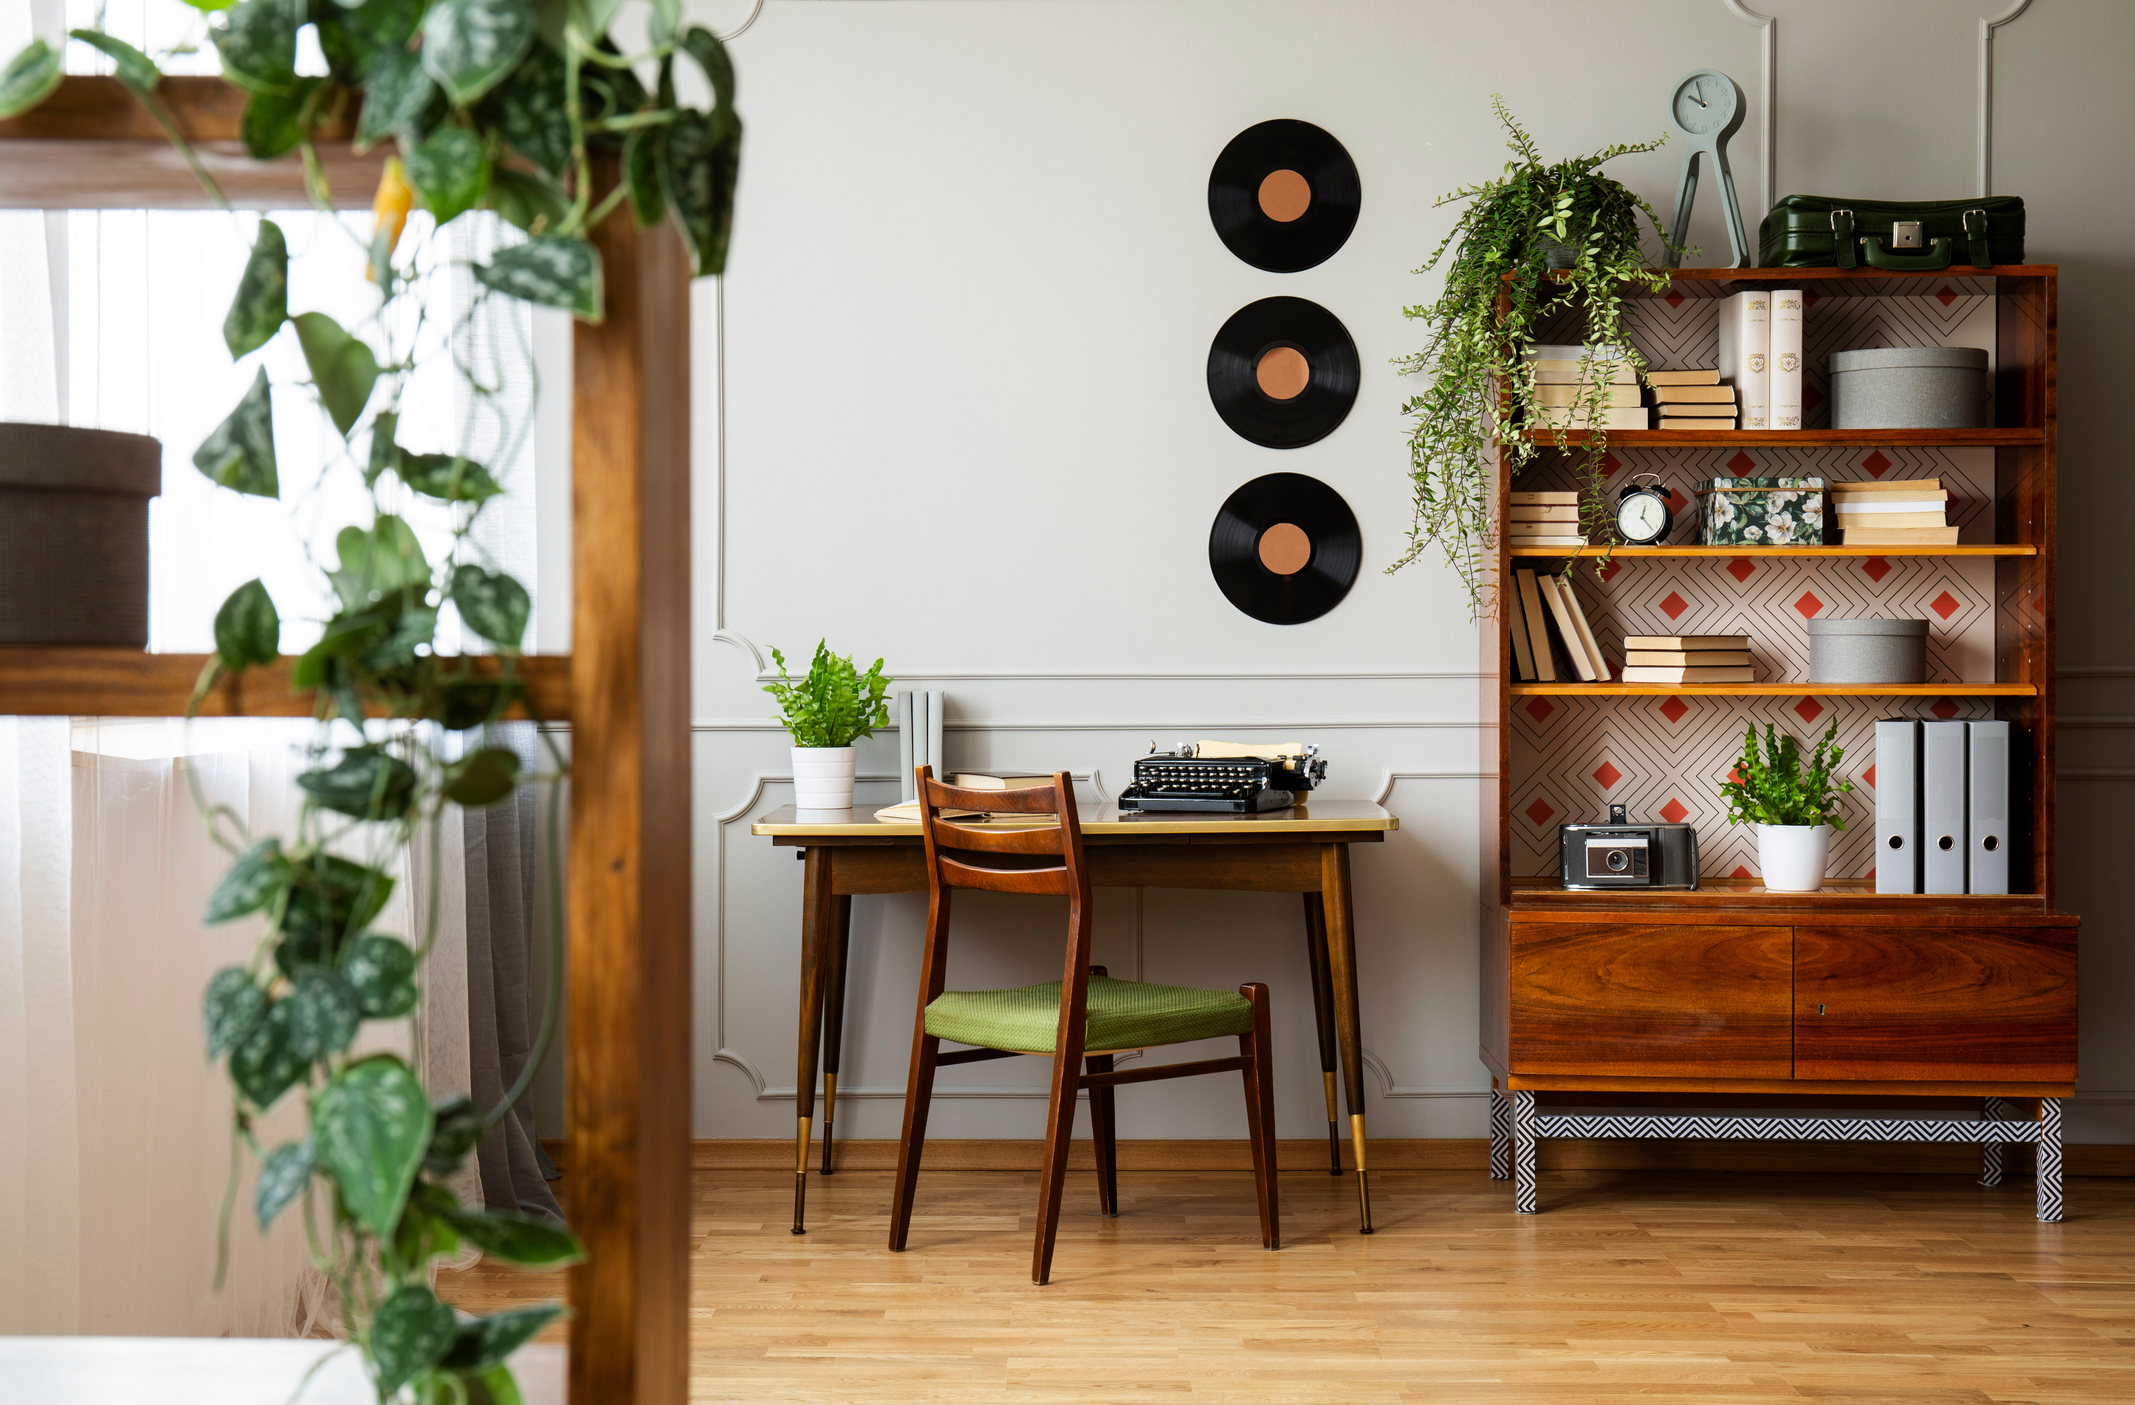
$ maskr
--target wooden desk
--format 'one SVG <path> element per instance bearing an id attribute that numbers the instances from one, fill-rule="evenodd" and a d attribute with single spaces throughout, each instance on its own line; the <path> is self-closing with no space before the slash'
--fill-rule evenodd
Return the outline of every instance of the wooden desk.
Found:
<path id="1" fill-rule="evenodd" d="M 1079 807 L 1093 886 L 1236 890 L 1301 894 L 1329 1127 L 1330 1175 L 1342 1174 L 1335 1088 L 1337 1061 L 1343 1077 L 1358 1185 L 1361 1233 L 1371 1233 L 1349 845 L 1380 842 L 1399 820 L 1379 805 L 1358 801 L 1316 800 L 1309 805 L 1258 815 L 1122 812 L 1112 803 Z M 820 1054 L 825 1088 L 821 1174 L 831 1175 L 836 1080 L 840 1057 L 852 896 L 927 890 L 919 824 L 881 824 L 870 810 L 798 812 L 787 806 L 763 815 L 750 832 L 802 850 L 805 859 L 796 1122 L 796 1180 L 793 1234 L 803 1234 L 807 1162 Z"/>

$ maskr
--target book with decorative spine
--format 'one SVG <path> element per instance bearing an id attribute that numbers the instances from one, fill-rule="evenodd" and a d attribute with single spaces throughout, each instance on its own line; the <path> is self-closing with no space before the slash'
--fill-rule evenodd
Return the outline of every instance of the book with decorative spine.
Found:
<path id="1" fill-rule="evenodd" d="M 1769 402 L 1770 428 L 1776 431 L 1799 431 L 1803 426 L 1804 297 L 1801 289 L 1776 289 L 1770 291 Z"/>
<path id="2" fill-rule="evenodd" d="M 1761 288 L 1736 293 L 1722 303 L 1719 316 L 1719 379 L 1736 387 L 1743 430 L 1761 431 L 1770 428 L 1768 359 L 1770 348 L 1769 293 Z"/>

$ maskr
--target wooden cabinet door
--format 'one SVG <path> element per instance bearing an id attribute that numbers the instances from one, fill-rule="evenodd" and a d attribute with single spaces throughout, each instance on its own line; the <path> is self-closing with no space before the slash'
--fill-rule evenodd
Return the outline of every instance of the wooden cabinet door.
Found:
<path id="1" fill-rule="evenodd" d="M 2002 928 L 1862 927 L 1795 929 L 1795 1077 L 1807 1079 L 1996 1080 L 2068 1082 L 2076 1077 L 2076 929 L 2072 927 Z"/>
<path id="2" fill-rule="evenodd" d="M 1526 923 L 1513 921 L 1510 962 L 1510 1073 L 1636 1077 L 1785 1078 L 1792 1076 L 1791 1019 L 1792 930 L 1787 927 Z"/>

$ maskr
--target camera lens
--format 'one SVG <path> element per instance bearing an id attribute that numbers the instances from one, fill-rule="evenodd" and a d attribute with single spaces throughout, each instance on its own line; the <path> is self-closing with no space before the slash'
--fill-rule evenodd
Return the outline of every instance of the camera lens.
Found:
<path id="1" fill-rule="evenodd" d="M 1607 852 L 1605 862 L 1610 870 L 1616 872 L 1623 872 L 1629 867 L 1629 856 L 1623 849 L 1613 849 Z"/>

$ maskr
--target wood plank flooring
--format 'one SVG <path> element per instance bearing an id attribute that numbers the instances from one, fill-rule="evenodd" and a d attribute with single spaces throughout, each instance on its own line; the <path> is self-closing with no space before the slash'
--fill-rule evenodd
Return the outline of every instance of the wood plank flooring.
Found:
<path id="1" fill-rule="evenodd" d="M 2067 1222 L 2039 1225 L 2028 1178 L 1985 1190 L 1960 1177 L 1560 1171 L 1542 1176 L 1542 1215 L 1514 1216 L 1509 1185 L 1473 1171 L 1374 1171 L 1376 1236 L 1355 1233 L 1354 1182 L 1307 1171 L 1282 1176 L 1284 1249 L 1259 1248 L 1250 1178 L 1241 1172 L 1132 1171 L 1121 1177 L 1122 1217 L 1100 1219 L 1092 1175 L 1070 1174 L 1052 1285 L 1038 1290 L 1027 1279 L 1036 1177 L 1015 1172 L 941 1171 L 924 1175 L 908 1252 L 885 1251 L 889 1175 L 870 1171 L 809 1178 L 810 1235 L 789 1234 L 791 1173 L 699 1170 L 695 1178 L 692 1399 L 711 1402 L 1432 1402 L 1826 1402 L 1830 1405 L 2084 1405 L 2135 1400 L 2135 1182 L 2109 1178 L 2071 1179 Z M 472 1310 L 562 1295 L 561 1277 L 479 1267 L 444 1279 L 440 1290 Z"/>

